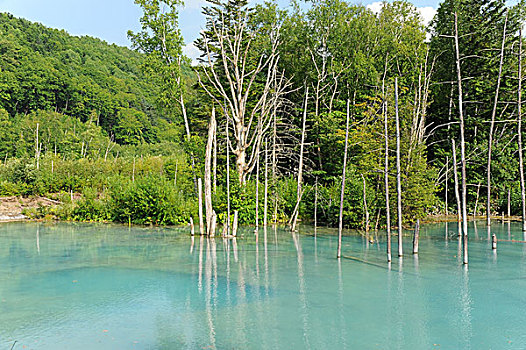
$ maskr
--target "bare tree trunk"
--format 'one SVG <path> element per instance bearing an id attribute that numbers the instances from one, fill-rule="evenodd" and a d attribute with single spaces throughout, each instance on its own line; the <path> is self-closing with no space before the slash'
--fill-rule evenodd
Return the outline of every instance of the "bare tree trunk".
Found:
<path id="1" fill-rule="evenodd" d="M 415 226 L 413 241 L 413 254 L 418 254 L 419 252 L 419 238 L 420 226 L 420 222 L 418 218 Z"/>
<path id="2" fill-rule="evenodd" d="M 348 142 L 349 130 L 350 108 L 350 102 L 348 99 L 347 102 L 346 128 L 344 151 L 344 155 L 342 175 L 342 181 L 340 197 L 339 225 L 338 234 L 338 238 L 337 259 L 341 258 L 342 233 L 343 229 L 343 211 L 344 197 L 346 177 L 346 166 L 347 162 Z"/>
<path id="3" fill-rule="evenodd" d="M 445 215 L 447 216 L 449 215 L 448 208 L 448 185 L 449 167 L 449 157 L 446 156 L 446 165 L 445 184 Z"/>
<path id="4" fill-rule="evenodd" d="M 266 141 L 265 144 L 265 175 L 264 196 L 264 225 L 265 229 L 266 229 L 268 222 L 268 145 Z"/>
<path id="5" fill-rule="evenodd" d="M 205 183 L 205 206 L 206 212 L 207 234 L 209 236 L 214 236 L 215 232 L 215 227 L 214 223 L 216 214 L 213 209 L 212 200 L 212 187 L 211 174 L 213 146 L 215 136 L 216 132 L 216 127 L 215 108 L 213 108 L 211 117 L 208 129 L 208 137 L 205 156 L 205 165 L 204 169 Z"/>
<path id="6" fill-rule="evenodd" d="M 509 219 L 511 216 L 511 190 L 512 189 L 508 188 L 508 192 L 507 205 L 507 215 Z"/>
<path id="7" fill-rule="evenodd" d="M 217 133 L 218 132 L 214 131 L 213 150 L 213 192 L 217 194 Z M 217 128 L 217 123 L 216 125 L 216 130 Z"/>
<path id="8" fill-rule="evenodd" d="M 35 154 L 36 166 L 37 170 L 39 169 L 40 157 L 39 137 L 39 124 L 38 122 L 36 126 L 35 141 Z"/>
<path id="9" fill-rule="evenodd" d="M 203 208 L 202 189 L 202 180 L 200 177 L 198 180 L 198 192 L 199 218 L 200 234 L 202 237 L 205 233 L 204 223 L 203 216 Z"/>
<path id="10" fill-rule="evenodd" d="M 257 232 L 259 225 L 259 182 L 260 162 L 260 157 L 258 153 L 258 156 L 256 160 L 256 187 L 255 202 L 256 200 L 255 207 L 255 231 Z"/>
<path id="11" fill-rule="evenodd" d="M 237 236 L 238 222 L 238 210 L 234 210 L 233 226 L 232 229 L 232 234 L 235 238 Z"/>
<path id="12" fill-rule="evenodd" d="M 479 196 L 481 183 L 479 182 L 477 186 L 477 191 L 475 203 L 473 214 L 473 218 L 474 217 L 477 215 L 477 211 Z"/>
<path id="13" fill-rule="evenodd" d="M 186 135 L 188 143 L 191 139 L 191 136 L 187 114 L 185 106 L 183 93 L 181 93 L 179 97 L 179 102 L 181 109 L 185 126 Z M 191 163 L 192 171 L 194 186 L 194 190 L 197 191 L 197 179 L 195 167 L 195 158 L 192 151 L 191 153 L 190 151 Z"/>
<path id="14" fill-rule="evenodd" d="M 520 186 L 521 188 L 521 203 L 522 225 L 522 230 L 526 233 L 526 194 L 524 174 L 523 158 L 522 137 L 522 110 L 521 106 L 522 102 L 522 27 L 519 31 L 519 44 L 518 67 L 518 126 L 517 133 L 519 161 Z"/>
<path id="15" fill-rule="evenodd" d="M 495 121 L 497 107 L 502 73 L 503 62 L 505 43 L 506 38 L 507 16 L 507 12 L 504 24 L 500 56 L 499 71 L 497 79 L 497 84 L 494 101 L 491 119 L 489 135 L 488 144 L 487 176 L 487 190 L 486 213 L 486 217 L 487 225 L 490 226 L 491 224 L 491 167 L 492 155 L 493 137 Z"/>
<path id="16" fill-rule="evenodd" d="M 458 16 L 455 11 L 455 34 L 454 36 L 455 46 L 458 91 L 459 105 L 460 133 L 461 164 L 462 186 L 462 195 L 461 199 L 462 203 L 462 221 L 463 243 L 463 263 L 468 265 L 468 258 L 467 235 L 468 231 L 467 204 L 466 166 L 465 147 L 464 122 L 463 105 L 462 79 L 461 75 L 459 46 L 458 23 Z"/>
<path id="17" fill-rule="evenodd" d="M 385 148 L 384 176 L 385 195 L 386 213 L 386 219 L 387 241 L 387 261 L 391 262 L 392 258 L 391 251 L 391 226 L 390 211 L 389 188 L 389 143 L 388 124 L 387 101 L 384 90 L 384 85 L 383 83 L 382 88 L 384 95 L 383 113 L 384 115 L 384 126 Z"/>
<path id="18" fill-rule="evenodd" d="M 366 194 L 366 183 L 365 178 L 362 173 L 363 187 L 363 199 L 365 214 L 365 220 L 364 224 L 366 233 L 369 233 L 370 227 L 370 214 L 368 210 Z"/>
<path id="19" fill-rule="evenodd" d="M 230 213 L 231 209 L 230 202 L 230 154 L 229 149 L 230 151 L 229 130 L 229 119 L 227 115 L 226 126 L 225 124 L 226 140 L 226 161 L 227 171 L 226 169 L 227 175 L 226 181 L 227 185 L 227 215 L 226 222 L 227 230 L 226 234 L 228 235 L 229 234 L 230 226 L 230 217 L 231 217 Z"/>
<path id="20" fill-rule="evenodd" d="M 317 233 L 317 215 L 318 197 L 318 179 L 316 176 L 315 181 L 315 192 L 314 211 L 314 230 L 315 236 Z"/>
<path id="21" fill-rule="evenodd" d="M 452 146 L 453 162 L 454 180 L 455 194 L 457 205 L 457 215 L 458 233 L 459 237 L 462 233 L 461 223 L 462 221 L 462 211 L 460 198 L 459 187 L 458 174 L 457 165 L 456 148 L 455 141 L 456 140 L 452 139 Z"/>
<path id="22" fill-rule="evenodd" d="M 401 171 L 400 160 L 401 156 L 400 145 L 400 128 L 398 108 L 398 81 L 395 77 L 395 109 L 396 131 L 396 157 L 397 179 L 397 205 L 398 227 L 398 256 L 401 257 L 403 256 L 403 247 L 402 240 L 403 230 L 402 223 L 403 225 L 402 210 L 402 201 L 401 178 Z"/>
<path id="23" fill-rule="evenodd" d="M 303 118 L 302 127 L 302 131 L 300 148 L 299 163 L 298 169 L 297 188 L 297 202 L 296 206 L 298 207 L 293 218 L 292 223 L 291 230 L 295 232 L 298 217 L 299 215 L 299 207 L 302 195 L 302 185 L 303 181 L 302 177 L 303 171 L 303 162 L 304 144 L 306 129 L 306 124 L 308 101 L 309 90 L 307 86 L 306 91 Z"/>
<path id="24" fill-rule="evenodd" d="M 273 218 L 274 224 L 277 224 L 278 199 L 277 182 L 277 148 L 276 150 L 277 144 L 277 127 L 276 112 L 274 109 L 273 118 L 273 136 L 272 159 L 272 176 L 274 196 L 274 209 Z"/>

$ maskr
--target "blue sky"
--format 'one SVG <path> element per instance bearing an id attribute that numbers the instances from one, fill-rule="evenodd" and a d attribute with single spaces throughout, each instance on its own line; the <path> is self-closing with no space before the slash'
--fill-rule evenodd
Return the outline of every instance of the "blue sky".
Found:
<path id="1" fill-rule="evenodd" d="M 138 5 L 135 5 L 133 0 L 0 0 L 0 12 L 8 12 L 18 17 L 22 17 L 35 22 L 39 22 L 49 27 L 63 29 L 73 35 L 89 35 L 123 46 L 129 46 L 129 41 L 126 34 L 129 29 L 137 32 L 140 28 L 139 19 L 141 15 L 141 10 Z M 185 51 L 187 55 L 193 58 L 197 53 L 192 44 L 204 24 L 204 20 L 201 14 L 201 8 L 206 0 L 185 0 L 185 7 L 180 10 L 180 25 L 184 39 L 187 45 Z M 424 17 L 432 16 L 433 8 L 437 8 L 438 0 L 417 0 L 412 2 L 418 7 L 424 7 Z M 372 4 L 373 9 L 378 8 L 378 4 L 366 0 L 363 4 Z M 278 0 L 279 4 L 287 4 L 288 0 Z"/>

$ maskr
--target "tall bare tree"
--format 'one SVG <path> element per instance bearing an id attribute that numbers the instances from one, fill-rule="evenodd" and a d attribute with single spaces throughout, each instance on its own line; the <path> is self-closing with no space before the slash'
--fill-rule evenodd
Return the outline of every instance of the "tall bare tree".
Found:
<path id="1" fill-rule="evenodd" d="M 491 118 L 490 129 L 488 139 L 488 146 L 487 171 L 487 187 L 486 210 L 486 217 L 487 225 L 490 226 L 491 224 L 491 166 L 492 156 L 493 136 L 495 124 L 495 120 L 499 95 L 502 73 L 504 57 L 504 52 L 506 39 L 507 17 L 507 12 L 505 19 L 502 38 L 500 54 L 499 71 L 498 70 L 497 82 Z"/>
<path id="2" fill-rule="evenodd" d="M 236 158 L 236 166 L 240 185 L 244 185 L 248 174 L 254 169 L 264 136 L 272 125 L 272 117 L 275 106 L 280 104 L 285 93 L 290 85 L 289 81 L 278 71 L 280 35 L 281 23 L 275 23 L 263 33 L 251 27 L 250 10 L 245 4 L 230 11 L 225 4 L 218 3 L 207 20 L 207 31 L 203 33 L 197 44 L 204 52 L 205 66 L 197 70 L 199 83 L 209 96 L 220 105 L 225 106 L 224 114 L 229 116 L 233 131 L 231 149 Z M 256 46 L 256 42 L 261 45 L 262 35 L 265 35 L 266 47 Z"/>
<path id="3" fill-rule="evenodd" d="M 455 11 L 454 22 L 454 36 L 453 34 L 455 49 L 455 56 L 457 75 L 458 98 L 459 108 L 460 132 L 461 167 L 462 187 L 461 204 L 462 202 L 462 229 L 463 251 L 463 263 L 468 264 L 467 236 L 468 232 L 467 203 L 466 163 L 465 146 L 465 130 L 463 109 L 464 111 L 462 84 L 462 79 L 460 61 L 461 61 L 459 49 L 458 18 L 457 14 Z"/>
<path id="4" fill-rule="evenodd" d="M 518 66 L 518 104 L 517 102 L 518 110 L 518 117 L 517 136 L 519 159 L 520 189 L 521 187 L 521 204 L 522 224 L 522 228 L 525 233 L 526 231 L 526 201 L 524 171 L 523 153 L 522 140 L 522 97 L 522 27 L 519 31 L 519 43 Z"/>

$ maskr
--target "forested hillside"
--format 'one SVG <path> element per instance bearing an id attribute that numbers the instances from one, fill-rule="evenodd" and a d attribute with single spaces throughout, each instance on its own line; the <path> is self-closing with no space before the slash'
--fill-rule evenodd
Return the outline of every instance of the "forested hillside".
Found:
<path id="1" fill-rule="evenodd" d="M 144 58 L 138 53 L 126 48 L 108 44 L 96 38 L 71 36 L 64 31 L 47 28 L 40 24 L 16 18 L 8 14 L 0 14 L 0 107 L 6 110 L 12 119 L 22 118 L 40 110 L 51 111 L 70 117 L 61 119 L 70 124 L 66 128 L 77 122 L 91 122 L 102 128 L 104 134 L 121 144 L 155 143 L 162 139 L 162 128 L 166 129 L 165 121 L 172 121 L 178 119 L 161 109 L 156 99 L 156 88 L 140 69 Z M 61 140 L 56 140 L 60 152 Z M 55 147 L 46 143 L 43 147 Z M 22 155 L 16 153 L 7 156 Z M 56 128 L 61 128 L 59 121 Z"/>

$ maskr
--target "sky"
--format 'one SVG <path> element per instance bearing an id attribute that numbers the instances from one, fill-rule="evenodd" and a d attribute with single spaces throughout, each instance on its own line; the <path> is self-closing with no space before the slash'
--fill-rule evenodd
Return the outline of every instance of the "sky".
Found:
<path id="1" fill-rule="evenodd" d="M 128 29 L 136 32 L 140 30 L 139 20 L 142 14 L 140 7 L 134 4 L 134 0 L 0 0 L 0 12 L 9 12 L 17 17 L 21 17 L 34 22 L 39 22 L 48 27 L 63 29 L 73 35 L 88 35 L 122 46 L 131 46 L 127 36 Z M 185 54 L 194 60 L 199 53 L 192 43 L 198 36 L 200 31 L 204 26 L 204 19 L 201 13 L 201 9 L 206 0 L 186 0 L 185 5 L 180 12 L 179 24 L 186 44 L 184 50 Z M 419 8 L 425 20 L 429 21 L 433 16 L 439 0 L 416 0 L 412 2 Z M 378 11 L 381 7 L 381 2 L 363 1 L 366 5 L 374 11 Z M 288 0 L 278 0 L 278 3 L 284 7 L 288 4 Z"/>

